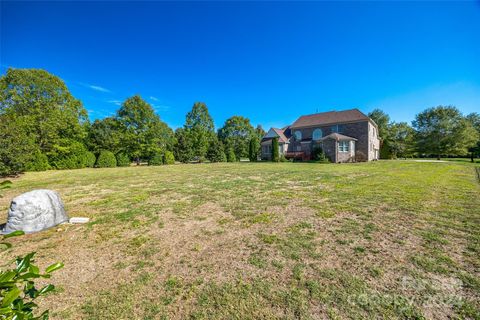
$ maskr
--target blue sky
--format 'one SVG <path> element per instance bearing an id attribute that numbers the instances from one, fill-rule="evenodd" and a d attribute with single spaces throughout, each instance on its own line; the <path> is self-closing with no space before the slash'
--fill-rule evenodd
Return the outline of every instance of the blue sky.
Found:
<path id="1" fill-rule="evenodd" d="M 153 105 L 160 117 L 174 128 L 182 125 L 194 101 L 206 102 L 218 128 L 231 115 L 242 115 L 250 118 L 253 124 L 261 124 L 265 127 L 286 125 L 294 121 L 299 115 L 332 110 L 342 110 L 356 107 L 367 112 L 377 107 L 383 109 L 396 121 L 410 121 L 423 109 L 441 104 L 454 104 L 464 113 L 480 111 L 480 2 L 179 2 L 15 2 L 1 1 L 0 61 L 2 74 L 8 67 L 45 69 L 63 78 L 74 95 L 82 100 L 92 119 L 104 117 L 115 113 L 119 103 L 137 92 Z"/>

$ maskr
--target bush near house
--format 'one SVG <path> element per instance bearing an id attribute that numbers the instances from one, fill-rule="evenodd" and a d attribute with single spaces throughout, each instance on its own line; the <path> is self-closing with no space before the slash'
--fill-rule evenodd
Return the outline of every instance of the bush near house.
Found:
<path id="1" fill-rule="evenodd" d="M 127 154 L 123 153 L 119 153 L 116 155 L 117 165 L 119 167 L 126 167 L 130 166 L 131 162 L 130 159 Z"/>
<path id="2" fill-rule="evenodd" d="M 328 162 L 328 160 L 321 146 L 315 146 L 313 150 L 312 158 L 316 161 L 321 162 Z"/>
<path id="3" fill-rule="evenodd" d="M 159 153 L 155 153 L 150 159 L 149 158 L 148 165 L 152 166 L 156 166 L 163 165 L 164 163 L 164 158 L 163 154 Z"/>
<path id="4" fill-rule="evenodd" d="M 276 137 L 272 139 L 272 161 L 274 162 L 278 162 L 280 161 L 279 152 L 279 147 L 278 138 Z"/>
<path id="5" fill-rule="evenodd" d="M 173 152 L 169 151 L 165 151 L 163 161 L 164 164 L 167 165 L 175 164 L 175 158 Z"/>
<path id="6" fill-rule="evenodd" d="M 101 168 L 107 168 L 116 167 L 117 163 L 115 155 L 110 151 L 104 151 L 101 151 L 97 159 L 96 166 L 96 167 Z"/>
<path id="7" fill-rule="evenodd" d="M 228 147 L 226 156 L 227 158 L 227 162 L 235 162 L 237 161 L 235 153 L 232 147 Z"/>
<path id="8" fill-rule="evenodd" d="M 96 157 L 94 153 L 92 152 L 87 152 L 86 155 L 86 167 L 91 168 L 93 168 L 95 165 L 96 161 Z"/>

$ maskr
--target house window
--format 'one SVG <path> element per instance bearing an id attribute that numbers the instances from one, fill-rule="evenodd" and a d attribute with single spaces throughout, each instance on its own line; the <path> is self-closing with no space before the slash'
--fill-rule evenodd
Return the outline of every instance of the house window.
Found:
<path id="1" fill-rule="evenodd" d="M 350 142 L 348 141 L 339 141 L 339 152 L 349 152 L 349 146 Z"/>
<path id="2" fill-rule="evenodd" d="M 331 131 L 334 133 L 343 133 L 344 131 L 344 125 L 340 124 L 336 124 L 338 125 L 334 125 L 331 127 Z"/>
<path id="3" fill-rule="evenodd" d="M 295 139 L 300 141 L 301 139 L 302 141 L 302 135 L 301 131 L 295 131 L 294 136 L 295 134 Z"/>
<path id="4" fill-rule="evenodd" d="M 314 130 L 312 136 L 313 140 L 318 140 L 322 138 L 323 134 L 322 130 L 318 128 Z"/>

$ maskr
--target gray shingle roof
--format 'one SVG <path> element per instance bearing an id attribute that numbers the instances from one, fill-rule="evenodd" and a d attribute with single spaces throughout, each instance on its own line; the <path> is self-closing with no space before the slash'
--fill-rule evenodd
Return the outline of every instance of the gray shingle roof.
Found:
<path id="1" fill-rule="evenodd" d="M 355 138 L 344 135 L 337 133 L 332 133 L 328 135 L 320 139 L 320 140 L 333 139 L 337 141 L 344 140 L 350 140 L 357 141 L 357 139 Z"/>
<path id="2" fill-rule="evenodd" d="M 366 120 L 364 121 L 368 121 L 371 119 L 363 113 L 357 109 L 350 109 L 352 110 L 338 111 L 333 111 L 314 114 L 301 116 L 291 125 L 292 128 L 311 127 L 311 126 L 324 125 L 339 123 L 352 122 Z"/>

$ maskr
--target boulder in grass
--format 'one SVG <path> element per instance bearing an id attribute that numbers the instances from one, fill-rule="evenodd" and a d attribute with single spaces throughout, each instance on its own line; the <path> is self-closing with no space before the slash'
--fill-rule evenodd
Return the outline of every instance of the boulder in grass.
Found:
<path id="1" fill-rule="evenodd" d="M 6 224 L 0 229 L 0 233 L 7 234 L 19 230 L 29 233 L 38 232 L 68 221 L 68 217 L 65 211 L 63 203 L 58 193 L 51 190 L 34 190 L 15 197 L 11 202 L 9 210 Z"/>

